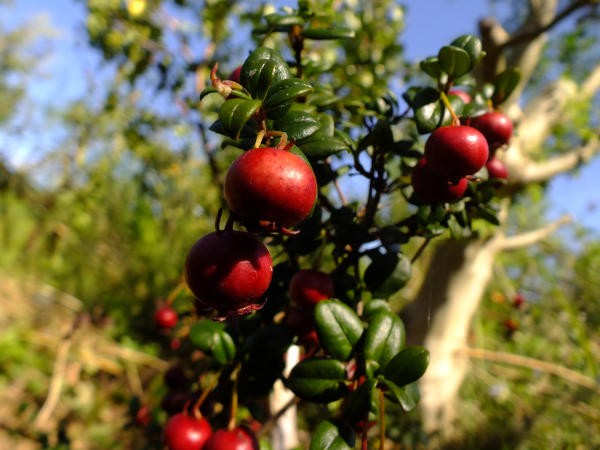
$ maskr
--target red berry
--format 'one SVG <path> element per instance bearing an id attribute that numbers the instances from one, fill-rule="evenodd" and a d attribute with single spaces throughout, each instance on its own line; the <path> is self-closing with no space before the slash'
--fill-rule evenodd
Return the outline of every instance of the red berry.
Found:
<path id="1" fill-rule="evenodd" d="M 257 237 L 250 233 L 235 231 L 221 231 L 208 234 L 196 242 L 187 255 L 185 266 L 185 276 L 188 286 L 194 295 L 198 297 L 200 301 L 218 310 L 220 314 L 236 313 L 242 315 L 260 308 L 256 303 L 265 292 L 270 284 L 273 270 L 271 257 L 267 248 Z"/>
<path id="2" fill-rule="evenodd" d="M 472 119 L 471 124 L 472 127 L 478 129 L 485 137 L 488 143 L 490 150 L 492 151 L 508 143 L 513 132 L 513 125 L 510 119 L 503 114 L 497 111 L 493 111 Z"/>
<path id="3" fill-rule="evenodd" d="M 288 151 L 265 147 L 249 150 L 236 159 L 227 171 L 224 187 L 224 194 L 230 209 L 244 219 L 248 219 L 255 222 L 262 220 L 273 222 L 284 227 L 290 227 L 300 224 L 310 213 L 317 197 L 317 184 L 315 176 L 310 166 L 298 156 Z"/>
<path id="4" fill-rule="evenodd" d="M 455 202 L 463 196 L 467 188 L 467 181 L 464 177 L 455 183 L 449 181 L 444 177 L 439 175 L 432 171 L 424 158 L 421 159 L 412 171 L 411 181 L 414 191 L 418 198 L 427 203 L 434 204 L 449 202 Z"/>
<path id="5" fill-rule="evenodd" d="M 239 83 L 242 66 L 239 66 L 229 75 L 228 80 L 230 80 Z"/>
<path id="6" fill-rule="evenodd" d="M 503 162 L 494 156 L 494 157 L 490 158 L 488 162 L 486 163 L 486 167 L 488 172 L 490 178 L 508 179 L 508 172 Z"/>
<path id="7" fill-rule="evenodd" d="M 165 427 L 163 439 L 165 445 L 171 450 L 201 450 L 213 432 L 210 425 L 206 419 L 202 418 L 198 420 L 183 413 L 179 413 L 170 418 Z"/>
<path id="8" fill-rule="evenodd" d="M 177 312 L 173 308 L 168 305 L 164 305 L 156 310 L 154 318 L 155 322 L 160 329 L 168 330 L 173 328 L 177 324 L 178 318 Z"/>
<path id="9" fill-rule="evenodd" d="M 178 413 L 182 411 L 186 404 L 189 399 L 189 392 L 180 390 L 169 390 L 162 399 L 161 404 L 162 409 L 169 415 L 173 415 Z"/>
<path id="10" fill-rule="evenodd" d="M 204 447 L 203 450 L 258 450 L 259 446 L 256 438 L 250 430 L 244 427 L 238 427 L 230 431 L 224 430 L 218 430 L 209 438 Z"/>
<path id="11" fill-rule="evenodd" d="M 291 299 L 298 305 L 311 309 L 315 307 L 317 303 L 323 300 L 334 297 L 334 284 L 332 278 L 327 274 L 323 272 L 315 270 L 300 270 L 291 278 L 289 289 Z"/>
<path id="12" fill-rule="evenodd" d="M 183 390 L 187 389 L 189 384 L 189 380 L 185 373 L 183 367 L 179 364 L 172 366 L 164 373 L 164 379 L 165 383 L 169 388 Z"/>
<path id="13" fill-rule="evenodd" d="M 523 296 L 524 295 L 520 293 L 516 295 L 513 301 L 513 304 L 516 308 L 520 308 L 525 302 L 525 297 Z"/>
<path id="14" fill-rule="evenodd" d="M 435 172 L 450 179 L 456 179 L 473 174 L 484 166 L 488 158 L 488 145 L 484 136 L 474 128 L 462 125 L 441 127 L 433 132 L 428 139 L 425 146 L 425 156 L 428 166 Z"/>
<path id="15" fill-rule="evenodd" d="M 513 332 L 517 330 L 518 328 L 518 324 L 514 319 L 510 318 L 506 318 L 503 322 L 504 327 L 505 327 L 508 332 Z"/>
<path id="16" fill-rule="evenodd" d="M 135 418 L 135 423 L 143 427 L 147 426 L 151 419 L 151 415 L 150 410 L 147 406 L 141 406 L 137 412 Z"/>
<path id="17" fill-rule="evenodd" d="M 457 96 L 463 100 L 464 104 L 469 104 L 472 100 L 471 96 L 467 93 L 461 90 L 455 89 L 453 89 L 448 91 L 448 95 L 453 95 Z"/>
<path id="18" fill-rule="evenodd" d="M 297 308 L 290 308 L 285 319 L 285 325 L 295 332 L 298 337 L 298 343 L 306 348 L 312 348 L 319 345 L 318 336 L 315 329 L 314 315 L 311 312 Z"/>

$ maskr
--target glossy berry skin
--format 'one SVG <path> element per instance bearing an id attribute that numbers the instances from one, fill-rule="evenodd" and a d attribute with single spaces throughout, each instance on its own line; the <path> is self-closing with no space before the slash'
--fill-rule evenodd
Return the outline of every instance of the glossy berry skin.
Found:
<path id="1" fill-rule="evenodd" d="M 471 96 L 467 93 L 461 90 L 455 89 L 453 89 L 448 91 L 448 95 L 455 95 L 462 99 L 464 104 L 469 104 L 472 100 Z"/>
<path id="2" fill-rule="evenodd" d="M 232 431 L 222 430 L 217 430 L 208 440 L 202 450 L 258 450 L 259 446 L 256 438 L 250 430 L 244 427 L 236 427 Z"/>
<path id="3" fill-rule="evenodd" d="M 166 305 L 157 309 L 155 313 L 154 318 L 156 325 L 161 329 L 168 330 L 173 328 L 177 324 L 178 320 L 178 316 L 176 312 L 173 308 L 168 305 Z"/>
<path id="4" fill-rule="evenodd" d="M 310 214 L 317 196 L 317 184 L 315 176 L 310 166 L 298 156 L 288 151 L 267 147 L 251 149 L 238 157 L 229 168 L 225 177 L 224 192 L 226 200 L 231 210 L 241 218 L 253 221 L 266 221 L 273 222 L 284 227 L 292 227 L 299 224 Z"/>
<path id="5" fill-rule="evenodd" d="M 411 182 L 416 196 L 424 202 L 430 204 L 451 203 L 460 199 L 465 193 L 468 184 L 466 178 L 460 178 L 458 182 L 454 183 L 437 174 L 430 169 L 424 157 L 422 158 L 413 169 L 411 176 Z"/>
<path id="6" fill-rule="evenodd" d="M 204 418 L 198 419 L 189 416 L 183 413 L 179 413 L 170 418 L 166 425 L 164 430 L 163 441 L 169 450 L 201 450 L 212 434 L 212 429 L 208 421 Z"/>
<path id="7" fill-rule="evenodd" d="M 242 315 L 260 308 L 256 303 L 265 292 L 270 284 L 273 270 L 271 257 L 267 248 L 255 235 L 246 232 L 234 231 L 221 231 L 208 234 L 196 242 L 187 255 L 185 266 L 185 276 L 188 286 L 192 292 L 201 302 L 216 309 L 222 314 L 236 313 Z"/>
<path id="8" fill-rule="evenodd" d="M 470 125 L 474 128 L 478 129 L 485 137 L 488 142 L 490 150 L 493 151 L 502 146 L 508 143 L 513 132 L 513 125 L 510 119 L 503 114 L 497 111 L 492 111 L 475 118 L 471 121 Z"/>
<path id="9" fill-rule="evenodd" d="M 486 163 L 486 167 L 488 171 L 489 177 L 490 178 L 508 179 L 508 172 L 503 162 L 495 157 L 493 157 Z"/>
<path id="10" fill-rule="evenodd" d="M 431 170 L 444 177 L 455 180 L 475 173 L 484 166 L 488 158 L 488 145 L 484 136 L 477 130 L 469 126 L 460 125 L 442 127 L 434 131 L 427 140 L 425 147 L 425 156 L 427 163 Z"/>
<path id="11" fill-rule="evenodd" d="M 298 306 L 302 306 L 312 310 L 316 305 L 320 301 L 334 297 L 334 284 L 332 278 L 327 274 L 323 272 L 315 270 L 300 270 L 291 278 L 289 289 L 290 297 Z"/>

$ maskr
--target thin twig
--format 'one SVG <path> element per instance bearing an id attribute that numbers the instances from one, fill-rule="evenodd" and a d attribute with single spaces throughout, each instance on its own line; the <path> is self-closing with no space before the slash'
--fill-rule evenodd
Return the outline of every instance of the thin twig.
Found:
<path id="1" fill-rule="evenodd" d="M 524 356 L 482 349 L 470 348 L 458 348 L 454 353 L 465 355 L 471 358 L 510 364 L 513 365 L 546 372 L 565 379 L 571 382 L 596 391 L 600 391 L 600 385 L 595 380 L 580 373 L 559 365 Z"/>
<path id="2" fill-rule="evenodd" d="M 260 429 L 256 434 L 256 437 L 259 439 L 267 435 L 277 423 L 282 416 L 286 413 L 288 409 L 300 402 L 299 398 L 294 396 L 282 407 L 264 423 Z"/>
<path id="3" fill-rule="evenodd" d="M 427 237 L 425 240 L 418 249 L 417 251 L 411 259 L 411 264 L 415 264 L 413 263 L 418 259 L 425 249 L 431 240 L 431 237 Z"/>

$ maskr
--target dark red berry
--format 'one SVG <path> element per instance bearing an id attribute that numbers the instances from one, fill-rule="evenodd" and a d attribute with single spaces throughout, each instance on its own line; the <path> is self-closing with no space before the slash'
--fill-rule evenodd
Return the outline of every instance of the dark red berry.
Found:
<path id="1" fill-rule="evenodd" d="M 448 91 L 448 95 L 453 95 L 457 96 L 463 100 L 464 104 L 469 104 L 472 100 L 471 96 L 467 93 L 461 90 L 455 89 L 453 89 Z"/>
<path id="2" fill-rule="evenodd" d="M 166 425 L 164 430 L 163 441 L 169 450 L 201 450 L 212 434 L 212 430 L 208 421 L 204 418 L 198 419 L 189 416 L 183 413 L 179 413 L 170 418 Z"/>
<path id="3" fill-rule="evenodd" d="M 233 70 L 233 72 L 229 75 L 228 80 L 230 80 L 239 83 L 240 79 L 240 76 L 242 67 L 240 66 L 237 67 L 237 68 Z"/>
<path id="4" fill-rule="evenodd" d="M 425 156 L 427 163 L 431 170 L 446 178 L 456 180 L 465 176 L 473 174 L 484 166 L 488 158 L 488 145 L 484 136 L 474 128 L 462 125 L 441 127 L 433 132 L 428 139 L 425 146 Z"/>
<path id="5" fill-rule="evenodd" d="M 224 191 L 225 197 L 230 208 L 234 213 L 244 219 L 252 221 L 266 221 L 273 222 L 284 227 L 292 227 L 299 224 L 310 214 L 317 196 L 317 184 L 315 176 L 310 166 L 298 156 L 288 151 L 267 147 L 249 150 L 236 159 L 229 168 L 225 178 Z"/>
<path id="6" fill-rule="evenodd" d="M 169 390 L 162 399 L 161 404 L 162 409 L 169 415 L 173 415 L 178 413 L 182 411 L 190 397 L 189 392 L 181 390 Z"/>
<path id="7" fill-rule="evenodd" d="M 514 319 L 510 318 L 506 318 L 503 322 L 504 327 L 505 327 L 508 332 L 513 332 L 517 330 L 518 328 L 518 324 Z"/>
<path id="8" fill-rule="evenodd" d="M 187 255 L 185 266 L 185 276 L 188 286 L 194 295 L 198 297 L 201 302 L 218 310 L 220 314 L 236 313 L 241 315 L 246 314 L 261 307 L 257 302 L 267 289 L 271 281 L 273 269 L 271 257 L 267 248 L 257 237 L 250 233 L 235 231 L 221 231 L 208 234 L 195 243 Z"/>
<path id="9" fill-rule="evenodd" d="M 140 426 L 144 427 L 147 426 L 151 419 L 151 414 L 150 409 L 146 406 L 141 406 L 137 412 L 135 418 L 135 423 Z"/>
<path id="10" fill-rule="evenodd" d="M 177 324 L 178 318 L 177 312 L 173 308 L 167 305 L 161 307 L 156 310 L 154 318 L 155 322 L 160 329 L 168 330 L 173 328 Z"/>
<path id="11" fill-rule="evenodd" d="M 258 450 L 259 448 L 258 442 L 255 436 L 250 429 L 243 427 L 237 427 L 230 431 L 224 430 L 218 430 L 212 434 L 204 446 L 203 450 Z"/>
<path id="12" fill-rule="evenodd" d="M 490 151 L 492 151 L 508 143 L 513 132 L 513 125 L 510 119 L 503 114 L 497 111 L 492 111 L 475 118 L 471 120 L 471 126 L 479 130 L 485 137 L 489 145 Z"/>
<path id="13" fill-rule="evenodd" d="M 515 297 L 513 301 L 513 305 L 517 308 L 521 308 L 525 302 L 525 298 L 522 293 L 518 293 Z"/>
<path id="14" fill-rule="evenodd" d="M 467 180 L 463 177 L 457 182 L 450 182 L 444 177 L 437 174 L 430 169 L 425 159 L 423 157 L 412 170 L 411 181 L 414 191 L 418 198 L 426 203 L 435 204 L 450 202 L 455 202 L 463 196 L 467 188 Z"/>
<path id="15" fill-rule="evenodd" d="M 315 270 L 307 270 L 299 270 L 291 279 L 289 289 L 290 297 L 297 305 L 312 309 L 321 301 L 326 299 L 333 298 L 334 294 L 334 284 L 332 278 L 327 274 L 323 272 Z"/>
<path id="16" fill-rule="evenodd" d="M 508 172 L 503 162 L 496 157 L 493 157 L 486 163 L 486 167 L 488 171 L 489 177 L 491 178 L 508 179 Z"/>
<path id="17" fill-rule="evenodd" d="M 318 336 L 315 329 L 315 323 L 312 311 L 308 311 L 297 308 L 290 308 L 285 319 L 285 325 L 295 332 L 298 337 L 298 343 L 306 348 L 313 348 L 319 345 Z"/>
<path id="18" fill-rule="evenodd" d="M 170 388 L 178 390 L 186 390 L 189 384 L 189 380 L 184 371 L 183 367 L 179 364 L 178 364 L 171 367 L 165 372 L 164 377 L 165 384 Z"/>

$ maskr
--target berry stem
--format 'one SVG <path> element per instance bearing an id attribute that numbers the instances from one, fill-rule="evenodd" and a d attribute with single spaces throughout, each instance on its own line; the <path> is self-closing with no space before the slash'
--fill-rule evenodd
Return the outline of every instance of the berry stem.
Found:
<path id="1" fill-rule="evenodd" d="M 195 418 L 199 420 L 202 416 L 200 409 L 203 403 L 210 393 L 217 385 L 219 381 L 220 377 L 222 373 L 222 369 L 221 371 L 217 372 L 207 388 L 203 391 L 201 395 L 195 403 L 192 411 Z"/>
<path id="2" fill-rule="evenodd" d="M 170 306 L 179 293 L 185 288 L 186 284 L 186 283 L 182 278 L 173 290 L 172 290 L 166 299 L 166 304 Z"/>
<path id="3" fill-rule="evenodd" d="M 219 208 L 219 210 L 216 216 L 215 221 L 215 232 L 219 233 L 221 231 L 220 228 L 220 223 L 222 215 L 223 209 L 224 208 Z"/>
<path id="4" fill-rule="evenodd" d="M 456 126 L 460 125 L 460 121 L 458 117 L 455 113 L 444 91 L 440 91 L 440 97 L 445 106 L 449 111 L 451 115 L 452 119 L 452 125 Z"/>
<path id="5" fill-rule="evenodd" d="M 258 132 L 253 148 L 257 148 L 261 145 L 262 141 L 265 136 L 266 132 L 266 130 L 262 129 Z"/>
<path id="6" fill-rule="evenodd" d="M 385 442 L 385 409 L 384 394 L 382 390 L 378 388 L 379 392 L 379 398 L 380 408 L 379 412 L 380 420 L 380 442 L 379 449 L 384 450 Z"/>
<path id="7" fill-rule="evenodd" d="M 227 427 L 228 431 L 232 431 L 235 428 L 237 415 L 238 403 L 238 394 L 237 390 L 238 384 L 238 376 L 241 366 L 239 363 L 233 370 L 230 377 L 231 381 L 233 382 L 231 398 L 230 414 L 228 423 Z"/>

